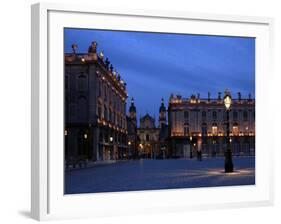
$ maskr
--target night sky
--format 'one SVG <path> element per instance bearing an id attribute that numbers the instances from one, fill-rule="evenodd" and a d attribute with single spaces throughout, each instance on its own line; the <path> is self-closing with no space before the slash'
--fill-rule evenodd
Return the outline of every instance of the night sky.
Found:
<path id="1" fill-rule="evenodd" d="M 200 93 L 200 98 L 207 98 L 208 90 L 211 94 L 211 98 L 216 98 L 218 92 L 223 92 L 227 88 L 231 90 L 233 98 L 237 98 L 237 92 L 241 92 L 242 96 L 247 98 L 249 93 L 254 97 L 255 95 L 255 38 L 248 38 L 209 36 L 170 34 L 164 34 L 137 32 L 103 31 L 99 30 L 73 29 L 65 29 L 65 53 L 71 52 L 71 44 L 76 43 L 78 46 L 78 53 L 86 53 L 92 41 L 97 41 L 98 45 L 98 52 L 103 51 L 105 58 L 108 57 L 113 66 L 120 74 L 127 84 L 127 89 L 129 96 L 128 101 L 129 106 L 131 97 L 134 97 L 137 109 L 138 117 L 148 112 L 158 120 L 158 114 L 161 98 L 164 98 L 166 107 L 170 94 L 180 94 L 184 97 L 190 97 L 190 95 Z"/>

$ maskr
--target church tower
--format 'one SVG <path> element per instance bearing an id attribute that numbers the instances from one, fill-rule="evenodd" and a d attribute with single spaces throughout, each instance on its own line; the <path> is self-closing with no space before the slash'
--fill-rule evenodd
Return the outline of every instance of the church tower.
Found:
<path id="1" fill-rule="evenodd" d="M 162 97 L 161 101 L 161 105 L 159 109 L 159 128 L 165 127 L 166 123 L 167 125 L 166 118 L 166 108 L 164 104 L 164 100 Z"/>
<path id="2" fill-rule="evenodd" d="M 134 104 L 134 98 L 131 98 L 131 104 L 129 110 L 129 116 L 132 122 L 134 122 L 135 126 L 137 123 L 136 112 L 136 108 Z"/>

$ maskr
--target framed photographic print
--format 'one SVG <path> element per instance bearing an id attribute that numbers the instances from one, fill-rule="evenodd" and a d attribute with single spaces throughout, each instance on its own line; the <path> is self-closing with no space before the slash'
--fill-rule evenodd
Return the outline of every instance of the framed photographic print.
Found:
<path id="1" fill-rule="evenodd" d="M 204 14 L 196 13 L 111 9 L 97 9 L 93 7 L 40 3 L 32 6 L 32 197 L 32 217 L 39 220 L 67 218 L 110 216 L 154 212 L 171 212 L 195 209 L 254 206 L 273 204 L 273 172 L 272 163 L 273 153 L 270 130 L 270 118 L 267 111 L 271 73 L 273 20 L 269 18 Z"/>

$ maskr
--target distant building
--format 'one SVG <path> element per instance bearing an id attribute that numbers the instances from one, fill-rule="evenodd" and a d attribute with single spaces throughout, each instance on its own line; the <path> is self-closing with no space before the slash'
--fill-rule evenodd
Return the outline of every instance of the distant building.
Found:
<path id="1" fill-rule="evenodd" d="M 221 93 L 219 93 L 217 98 L 211 99 L 209 93 L 207 99 L 200 99 L 199 93 L 197 96 L 193 95 L 189 98 L 183 98 L 179 95 L 175 96 L 171 95 L 168 109 L 170 153 L 171 157 L 192 157 L 196 154 L 197 150 L 202 151 L 203 155 L 210 156 L 223 156 L 226 146 L 226 112 Z M 250 96 L 246 99 L 242 99 L 240 93 L 238 93 L 238 97 L 232 100 L 230 115 L 230 126 L 231 146 L 233 155 L 254 155 L 255 151 L 255 100 Z"/>
<path id="2" fill-rule="evenodd" d="M 157 155 L 162 158 L 164 159 L 170 156 L 169 151 L 169 130 L 167 120 L 167 110 L 164 104 L 164 100 L 162 97 L 161 104 L 161 105 L 159 109 L 159 129 L 160 127 L 159 136 L 159 145 Z"/>
<path id="3" fill-rule="evenodd" d="M 137 131 L 138 136 L 140 140 L 139 145 L 139 154 L 141 157 L 148 158 L 154 158 L 158 146 L 159 136 L 159 128 L 156 128 L 155 123 L 155 119 L 148 114 L 146 114 L 146 115 L 140 118 L 140 126 Z"/>
<path id="4" fill-rule="evenodd" d="M 64 80 L 65 86 L 65 158 L 67 165 L 71 164 L 75 165 L 89 160 L 93 161 L 100 160 L 109 160 L 121 158 L 126 153 L 127 147 L 127 130 L 126 107 L 127 92 L 126 91 L 126 84 L 119 74 L 115 71 L 107 58 L 105 61 L 102 51 L 98 56 L 97 49 L 97 43 L 93 42 L 89 48 L 88 53 L 77 54 L 77 45 L 72 44 L 73 53 L 65 54 L 65 76 Z"/>
<path id="5" fill-rule="evenodd" d="M 134 100 L 132 97 L 131 102 L 131 104 L 129 108 L 129 114 L 127 117 L 127 121 L 128 139 L 128 154 L 127 158 L 137 158 L 138 154 L 137 149 L 138 142 L 137 129 L 137 119 L 136 115 L 137 111 L 136 112 L 136 107 L 134 104 Z"/>
<path id="6" fill-rule="evenodd" d="M 155 122 L 155 118 L 154 118 L 148 114 L 147 114 L 140 118 L 140 126 L 137 130 L 137 134 L 139 139 L 138 149 L 139 155 L 140 157 L 156 159 L 154 158 L 165 158 L 167 157 L 168 145 L 167 138 L 168 140 L 168 130 L 167 121 L 166 117 L 167 111 L 164 105 L 164 101 L 162 98 L 161 103 L 161 105 L 159 109 L 159 125 L 160 126 L 156 127 Z"/>

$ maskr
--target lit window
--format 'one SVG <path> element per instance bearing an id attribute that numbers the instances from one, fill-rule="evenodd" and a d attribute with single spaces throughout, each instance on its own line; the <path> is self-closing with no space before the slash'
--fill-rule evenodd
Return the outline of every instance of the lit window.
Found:
<path id="1" fill-rule="evenodd" d="M 213 125 L 215 126 L 212 126 L 212 133 L 213 135 L 217 135 L 218 131 L 218 130 L 217 126 Z"/>
<path id="2" fill-rule="evenodd" d="M 237 136 L 238 134 L 239 136 L 239 130 L 237 125 L 233 126 L 233 131 L 232 129 L 233 135 Z"/>

